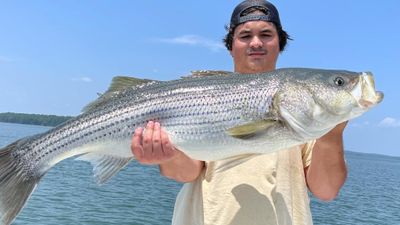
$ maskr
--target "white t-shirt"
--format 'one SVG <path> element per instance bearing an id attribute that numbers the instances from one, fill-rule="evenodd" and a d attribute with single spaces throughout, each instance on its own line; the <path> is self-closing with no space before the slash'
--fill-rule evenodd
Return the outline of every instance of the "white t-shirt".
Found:
<path id="1" fill-rule="evenodd" d="M 268 154 L 239 156 L 213 162 L 206 162 L 206 168 L 201 176 L 194 182 L 184 184 L 177 197 L 172 221 L 172 225 L 312 225 L 312 218 L 309 203 L 310 202 L 305 181 L 304 168 L 310 165 L 312 149 L 315 141 L 293 148 Z"/>

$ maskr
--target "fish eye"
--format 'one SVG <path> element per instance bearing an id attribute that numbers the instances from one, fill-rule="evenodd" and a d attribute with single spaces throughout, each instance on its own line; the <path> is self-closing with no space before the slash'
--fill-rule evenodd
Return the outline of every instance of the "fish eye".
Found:
<path id="1" fill-rule="evenodd" d="M 341 77 L 337 77 L 334 79 L 334 83 L 335 85 L 340 87 L 344 85 L 345 84 L 345 80 Z"/>

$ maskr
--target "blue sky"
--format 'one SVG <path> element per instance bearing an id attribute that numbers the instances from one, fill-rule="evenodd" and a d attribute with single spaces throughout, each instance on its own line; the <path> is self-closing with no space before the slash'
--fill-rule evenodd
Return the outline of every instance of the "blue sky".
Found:
<path id="1" fill-rule="evenodd" d="M 117 75 L 125 75 L 162 80 L 176 79 L 192 70 L 205 69 L 232 70 L 231 57 L 220 42 L 225 34 L 224 25 L 228 24 L 231 12 L 238 1 L 223 1 L 207 0 L 186 2 L 173 0 L 167 1 L 79 1 L 75 0 L 63 1 L 40 0 L 34 1 L 0 1 L 0 112 L 15 112 L 66 115 L 77 115 L 86 104 L 95 99 L 98 93 L 106 90 L 112 78 Z M 400 156 L 399 142 L 400 138 L 399 76 L 400 54 L 400 17 L 398 13 L 400 2 L 396 0 L 372 1 L 324 1 L 310 0 L 308 1 L 272 1 L 279 9 L 283 26 L 294 39 L 280 56 L 278 67 L 308 67 L 330 69 L 343 69 L 357 71 L 372 71 L 375 77 L 377 88 L 385 93 L 385 99 L 381 105 L 361 117 L 350 122 L 345 132 L 346 149 L 356 151 Z"/>

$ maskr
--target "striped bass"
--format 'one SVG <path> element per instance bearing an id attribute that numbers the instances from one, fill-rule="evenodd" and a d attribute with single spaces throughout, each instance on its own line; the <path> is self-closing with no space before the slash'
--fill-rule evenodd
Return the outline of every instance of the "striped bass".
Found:
<path id="1" fill-rule="evenodd" d="M 44 133 L 18 140 L 0 150 L 0 224 L 7 225 L 14 220 L 41 179 L 51 167 L 64 159 L 75 156 L 92 164 L 96 180 L 100 184 L 104 183 L 134 158 L 129 146 L 136 127 L 144 127 L 149 120 L 159 122 L 168 134 L 173 145 L 192 158 L 205 161 L 217 160 L 241 154 L 274 152 L 319 138 L 340 123 L 359 116 L 382 101 L 383 93 L 376 91 L 372 73 L 360 73 L 345 71 L 298 68 L 287 68 L 265 73 L 247 75 L 231 73 L 218 73 L 203 77 L 190 77 L 169 81 L 155 81 L 124 77 L 115 77 L 108 91 L 86 107 L 82 114 Z"/>

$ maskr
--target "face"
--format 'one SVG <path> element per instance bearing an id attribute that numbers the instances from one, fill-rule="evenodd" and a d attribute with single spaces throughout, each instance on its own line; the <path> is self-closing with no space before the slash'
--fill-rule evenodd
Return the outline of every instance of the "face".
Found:
<path id="1" fill-rule="evenodd" d="M 260 21 L 249 21 L 242 24 L 237 27 L 234 32 L 232 46 L 230 53 L 233 58 L 235 66 L 235 72 L 244 73 L 254 73 L 271 71 L 275 69 L 278 56 L 280 51 L 279 46 L 279 37 L 274 24 L 270 22 Z"/>

